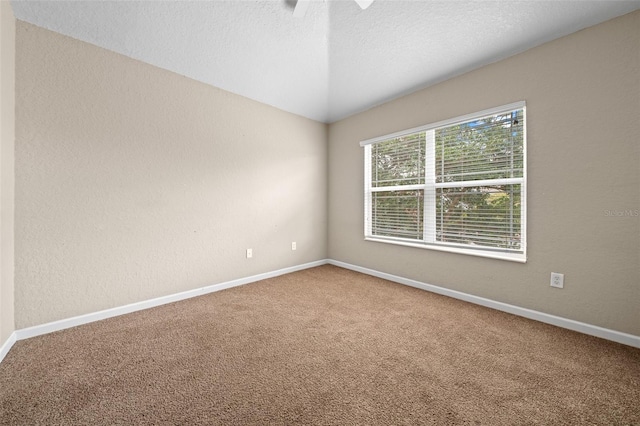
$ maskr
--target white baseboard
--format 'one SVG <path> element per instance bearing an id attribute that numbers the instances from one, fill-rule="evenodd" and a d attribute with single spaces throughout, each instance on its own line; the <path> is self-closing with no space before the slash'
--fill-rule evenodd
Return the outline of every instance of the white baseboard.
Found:
<path id="1" fill-rule="evenodd" d="M 389 274 L 366 268 L 330 259 L 327 263 L 340 267 L 413 287 L 483 306 L 564 328 L 631 346 L 640 348 L 640 337 L 565 318 L 484 298 L 461 292 Z"/>
<path id="2" fill-rule="evenodd" d="M 631 346 L 640 348 L 640 337 L 528 309 L 496 301 L 390 274 L 330 259 L 321 260 L 221 283 L 183 292 L 139 302 L 123 306 L 52 322 L 15 331 L 10 335 L 9 339 L 0 346 L 0 363 L 16 341 L 25 339 L 121 315 L 155 307 L 170 303 L 254 282 L 302 270 L 322 265 L 329 264 L 435 293 L 531 319 Z"/>
<path id="3" fill-rule="evenodd" d="M 3 362 L 2 361 L 8 353 L 11 348 L 17 340 L 17 337 L 15 332 L 13 332 L 9 337 L 0 347 L 0 362 Z"/>
<path id="4" fill-rule="evenodd" d="M 327 264 L 328 260 L 321 260 L 256 275 L 187 291 L 109 309 L 43 324 L 14 331 L 15 336 L 14 340 L 21 340 L 105 319 L 142 310 L 147 309 L 182 300 L 266 279 L 322 265 Z"/>

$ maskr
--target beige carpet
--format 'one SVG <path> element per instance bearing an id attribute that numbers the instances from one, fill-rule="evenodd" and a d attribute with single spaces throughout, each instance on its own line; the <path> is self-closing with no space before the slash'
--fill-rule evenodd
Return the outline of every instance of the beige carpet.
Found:
<path id="1" fill-rule="evenodd" d="M 0 424 L 80 424 L 84 425 L 207 424 L 293 424 L 334 425 L 459 424 L 472 425 L 577 424 L 619 425 L 640 424 L 640 350 L 407 287 L 332 266 L 323 266 L 39 337 L 17 342 L 0 365 Z"/>

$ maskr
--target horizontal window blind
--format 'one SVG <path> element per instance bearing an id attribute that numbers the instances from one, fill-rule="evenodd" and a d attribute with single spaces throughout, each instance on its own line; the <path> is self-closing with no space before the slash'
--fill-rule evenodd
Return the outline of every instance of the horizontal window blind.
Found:
<path id="1" fill-rule="evenodd" d="M 420 190 L 414 190 L 404 191 L 401 190 L 397 191 L 391 191 L 377 192 L 373 193 L 373 216 L 372 230 L 374 235 L 408 238 L 418 240 L 422 239 L 423 235 L 424 203 L 424 191 Z"/>
<path id="2" fill-rule="evenodd" d="M 435 148 L 436 182 L 452 182 L 523 177 L 523 163 L 524 159 L 523 142 L 523 110 L 520 109 L 438 129 L 435 132 Z"/>
<path id="3" fill-rule="evenodd" d="M 520 185 L 499 185 L 495 186 L 455 188 L 437 188 L 436 193 L 436 213 L 435 240 L 443 243 L 462 244 L 466 245 L 517 250 L 521 249 L 521 220 L 520 216 L 521 198 Z"/>
<path id="4" fill-rule="evenodd" d="M 380 143 L 372 146 L 371 151 L 372 170 L 371 183 L 372 187 L 388 187 L 402 185 L 424 184 L 425 180 L 424 165 L 425 167 L 425 133 L 421 132 L 403 137 L 392 139 L 384 143 Z"/>

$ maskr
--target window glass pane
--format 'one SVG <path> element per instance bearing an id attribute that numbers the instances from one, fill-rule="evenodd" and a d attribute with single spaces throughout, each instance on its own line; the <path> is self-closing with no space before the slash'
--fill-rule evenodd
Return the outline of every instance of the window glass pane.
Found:
<path id="1" fill-rule="evenodd" d="M 418 240 L 423 238 L 423 226 L 424 194 L 422 190 L 411 190 L 409 191 L 389 191 L 373 192 L 372 197 L 372 234 L 380 236 L 390 236 L 414 239 Z"/>
<path id="2" fill-rule="evenodd" d="M 524 145 L 524 129 L 523 110 L 516 110 L 511 112 L 493 115 L 472 121 L 442 128 L 436 130 L 436 160 L 436 183 L 523 177 Z"/>
<path id="3" fill-rule="evenodd" d="M 437 188 L 436 193 L 436 238 L 438 242 L 517 250 L 521 249 L 521 185 L 494 185 L 459 188 Z"/>
<path id="4" fill-rule="evenodd" d="M 393 139 L 373 145 L 371 150 L 372 160 L 371 181 L 373 187 L 378 187 L 419 184 L 423 184 L 425 177 L 424 169 L 425 163 L 425 133 L 423 132 Z"/>

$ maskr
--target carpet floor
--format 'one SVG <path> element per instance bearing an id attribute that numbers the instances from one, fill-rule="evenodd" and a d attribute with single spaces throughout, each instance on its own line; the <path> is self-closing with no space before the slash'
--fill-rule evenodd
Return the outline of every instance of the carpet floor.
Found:
<path id="1" fill-rule="evenodd" d="M 175 303 L 16 342 L 0 366 L 0 424 L 93 425 L 205 425 L 304 424 L 313 425 L 535 425 L 640 425 L 640 350 L 332 266 L 326 265 Z"/>

